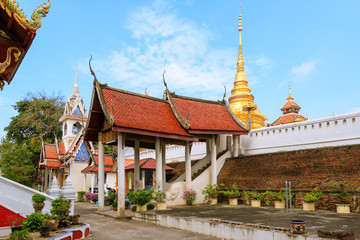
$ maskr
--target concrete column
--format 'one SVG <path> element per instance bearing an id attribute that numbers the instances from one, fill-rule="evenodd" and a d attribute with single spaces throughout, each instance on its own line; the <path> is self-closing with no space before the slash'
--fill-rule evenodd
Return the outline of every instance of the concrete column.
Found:
<path id="1" fill-rule="evenodd" d="M 99 133 L 99 137 L 98 144 L 99 149 L 98 164 L 99 164 L 98 169 L 98 210 L 99 212 L 103 212 L 104 210 L 104 179 L 105 175 L 104 166 L 104 148 L 102 140 L 102 133 Z"/>
<path id="2" fill-rule="evenodd" d="M 207 139 L 206 142 L 206 155 L 212 154 L 211 153 L 211 145 L 210 147 L 211 143 L 211 139 Z"/>
<path id="3" fill-rule="evenodd" d="M 241 140 L 241 135 L 237 136 L 238 141 L 237 139 L 238 143 L 238 154 L 241 155 L 242 155 L 241 150 L 241 145 L 240 138 Z"/>
<path id="4" fill-rule="evenodd" d="M 142 181 L 141 179 L 142 184 L 141 189 L 145 189 L 145 170 L 142 170 Z"/>
<path id="5" fill-rule="evenodd" d="M 87 191 L 86 186 L 86 184 L 87 174 L 84 174 L 84 191 Z"/>
<path id="6" fill-rule="evenodd" d="M 234 135 L 233 136 L 233 157 L 238 157 L 238 136 Z"/>
<path id="7" fill-rule="evenodd" d="M 192 188 L 192 180 L 191 165 L 190 150 L 190 146 L 189 141 L 186 141 L 185 148 L 185 167 L 186 185 L 186 190 L 188 190 Z"/>
<path id="8" fill-rule="evenodd" d="M 140 181 L 139 177 L 140 173 L 139 161 L 140 157 L 139 146 L 139 140 L 135 140 L 134 153 L 134 186 L 134 190 L 136 190 L 138 189 L 140 185 Z"/>
<path id="9" fill-rule="evenodd" d="M 125 166 L 124 151 L 125 135 L 121 133 L 117 135 L 117 139 L 118 159 L 118 201 L 117 216 L 120 217 L 125 217 Z"/>
<path id="10" fill-rule="evenodd" d="M 95 175 L 96 174 L 92 173 L 91 184 L 91 193 L 94 193 L 95 179 Z"/>
<path id="11" fill-rule="evenodd" d="M 165 143 L 163 143 L 162 148 L 162 183 L 163 187 L 166 182 L 166 147 Z"/>
<path id="12" fill-rule="evenodd" d="M 160 138 L 156 137 L 155 147 L 156 159 L 156 184 L 155 189 L 161 191 L 163 191 L 162 176 L 162 160 L 161 147 Z"/>
<path id="13" fill-rule="evenodd" d="M 216 135 L 212 135 L 211 140 L 211 184 L 217 184 L 217 174 L 216 157 Z"/>

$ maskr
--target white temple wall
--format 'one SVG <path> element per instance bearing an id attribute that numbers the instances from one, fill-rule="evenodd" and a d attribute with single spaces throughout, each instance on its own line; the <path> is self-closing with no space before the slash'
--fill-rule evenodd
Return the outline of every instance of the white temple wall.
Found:
<path id="1" fill-rule="evenodd" d="M 85 174 L 81 173 L 81 169 L 82 170 L 88 166 L 88 163 L 82 163 L 72 162 L 71 165 L 71 171 L 70 175 L 71 177 L 72 183 L 76 192 L 80 191 L 84 191 L 84 182 Z M 90 186 L 91 188 L 91 175 L 89 174 L 87 174 L 86 181 L 86 190 L 88 193 Z"/>
<path id="2" fill-rule="evenodd" d="M 116 188 L 116 173 L 106 173 L 106 177 L 105 188 L 106 190 L 106 187 L 115 188 Z"/>
<path id="3" fill-rule="evenodd" d="M 240 140 L 241 152 L 242 155 L 249 155 L 262 154 L 283 151 L 290 151 L 306 149 L 311 149 L 321 147 L 327 147 L 347 145 L 360 144 L 360 113 L 352 113 L 348 114 L 317 119 L 271 127 L 267 127 L 259 129 L 251 130 L 248 135 L 243 135 Z"/>

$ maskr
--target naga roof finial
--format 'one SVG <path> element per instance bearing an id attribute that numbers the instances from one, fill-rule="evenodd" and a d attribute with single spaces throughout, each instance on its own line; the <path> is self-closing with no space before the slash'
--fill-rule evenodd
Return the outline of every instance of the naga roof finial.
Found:
<path id="1" fill-rule="evenodd" d="M 163 75 L 163 81 L 164 85 L 166 88 L 167 91 L 168 89 L 167 84 L 165 80 L 165 70 L 164 68 Z"/>
<path id="2" fill-rule="evenodd" d="M 225 93 L 224 91 L 223 102 L 225 102 L 226 92 L 226 86 L 224 84 Z"/>
<path id="3" fill-rule="evenodd" d="M 91 64 L 92 58 L 92 54 L 91 57 L 89 60 L 89 66 L 91 74 L 94 78 L 94 82 L 95 84 L 95 80 L 96 82 L 97 80 L 96 76 L 93 70 L 92 69 Z"/>

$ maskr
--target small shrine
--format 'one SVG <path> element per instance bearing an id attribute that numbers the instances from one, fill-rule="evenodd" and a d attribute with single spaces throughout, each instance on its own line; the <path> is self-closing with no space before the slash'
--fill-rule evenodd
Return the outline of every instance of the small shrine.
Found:
<path id="1" fill-rule="evenodd" d="M 299 110 L 302 108 L 293 100 L 295 99 L 291 94 L 291 83 L 289 83 L 289 94 L 287 98 L 285 99 L 287 100 L 283 107 L 279 109 L 283 112 L 283 115 L 281 116 L 275 121 L 271 124 L 271 126 L 275 126 L 279 125 L 286 124 L 303 121 L 307 120 L 308 119 L 299 114 Z"/>

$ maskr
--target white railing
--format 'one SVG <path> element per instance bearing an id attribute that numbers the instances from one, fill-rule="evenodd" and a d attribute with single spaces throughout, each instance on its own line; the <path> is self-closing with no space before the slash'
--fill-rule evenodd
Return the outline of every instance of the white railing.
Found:
<path id="1" fill-rule="evenodd" d="M 51 208 L 51 202 L 56 199 L 42 192 L 33 189 L 8 179 L 0 176 L 0 204 L 6 208 L 16 213 L 20 213 L 24 217 L 29 214 L 34 213 L 34 210 L 32 200 L 32 196 L 35 194 L 40 194 L 46 196 L 45 206 L 42 212 L 45 213 L 49 213 Z"/>

